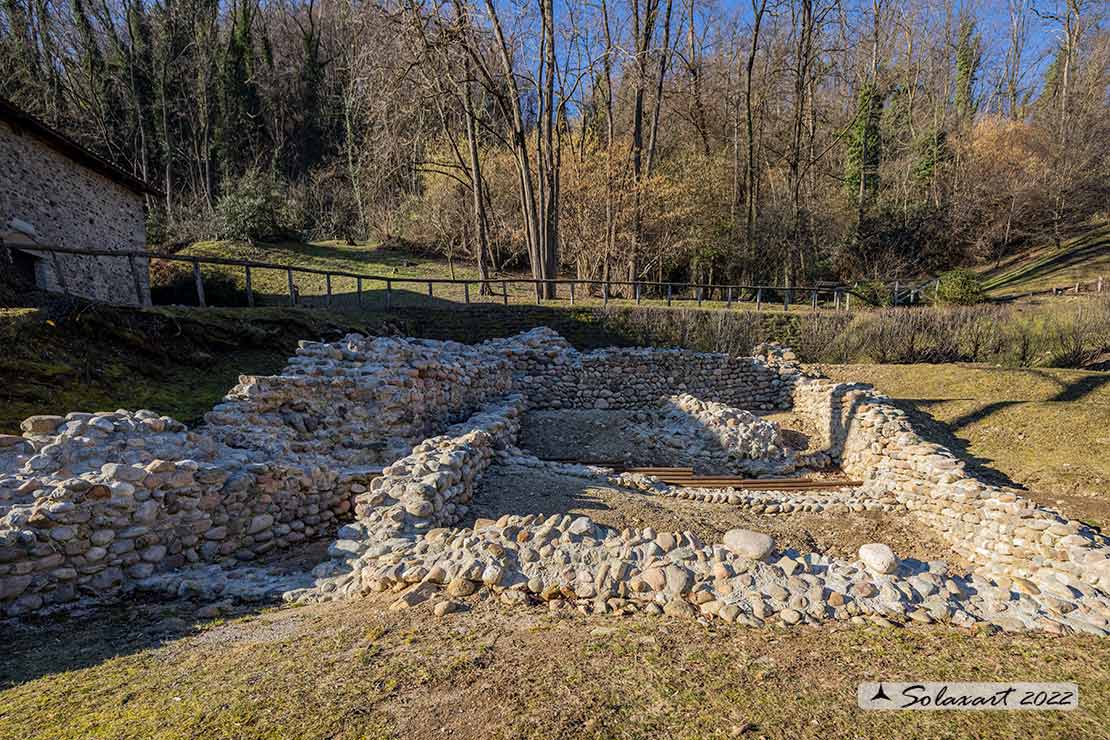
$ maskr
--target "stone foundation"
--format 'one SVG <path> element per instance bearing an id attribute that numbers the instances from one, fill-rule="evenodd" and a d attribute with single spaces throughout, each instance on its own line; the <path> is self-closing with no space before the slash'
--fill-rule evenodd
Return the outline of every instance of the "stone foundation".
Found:
<path id="1" fill-rule="evenodd" d="M 451 342 L 351 337 L 334 344 L 304 343 L 281 375 L 243 378 L 196 431 L 148 411 L 30 418 L 23 437 L 0 438 L 0 605 L 11 616 L 89 596 L 112 597 L 137 584 L 190 592 L 209 562 L 227 566 L 339 530 L 326 562 L 284 595 L 290 601 L 327 600 L 386 590 L 397 591 L 396 609 L 436 600 L 437 615 L 483 587 L 508 604 L 572 604 L 584 610 L 686 614 L 748 624 L 818 622 L 830 619 L 996 625 L 1004 629 L 1110 634 L 1110 548 L 1096 531 L 975 478 L 951 452 L 919 437 L 901 409 L 868 387 L 804 376 L 787 350 L 767 346 L 751 358 L 670 350 L 607 350 L 579 353 L 548 329 L 470 346 Z M 933 530 L 975 569 L 956 574 L 943 562 L 898 561 L 881 543 L 861 547 L 859 561 L 777 550 L 767 536 L 733 529 L 721 543 L 704 543 L 689 533 L 605 529 L 585 517 L 504 516 L 462 528 L 482 474 L 491 464 L 524 473 L 543 467 L 624 487 L 630 496 L 672 496 L 787 516 L 796 511 L 849 515 L 859 511 L 905 512 Z M 658 409 L 662 400 L 739 461 L 759 461 L 780 471 L 835 462 L 864 486 L 828 492 L 712 491 L 669 487 L 654 479 L 587 466 L 545 462 L 516 447 L 521 414 L 528 408 Z M 822 440 L 802 456 L 782 453 L 777 427 L 747 412 L 790 407 L 818 423 Z"/>

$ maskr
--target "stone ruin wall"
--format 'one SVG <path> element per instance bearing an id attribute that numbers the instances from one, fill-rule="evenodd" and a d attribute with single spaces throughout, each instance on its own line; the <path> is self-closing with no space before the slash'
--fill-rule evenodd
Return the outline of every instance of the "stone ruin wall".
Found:
<path id="1" fill-rule="evenodd" d="M 1110 559 L 1089 530 L 1005 491 L 975 481 L 949 451 L 918 438 L 899 408 L 868 388 L 803 377 L 789 354 L 773 347 L 752 358 L 668 350 L 604 350 L 580 354 L 549 329 L 471 346 L 451 342 L 351 337 L 334 344 L 304 343 L 279 376 L 244 376 L 196 431 L 148 411 L 33 417 L 25 423 L 24 437 L 0 437 L 0 610 L 14 616 L 87 596 L 110 596 L 154 573 L 195 562 L 243 561 L 340 529 L 330 560 L 317 568 L 321 591 L 348 594 L 429 575 L 410 563 L 413 553 L 454 547 L 469 553 L 486 538 L 448 529 L 465 517 L 480 474 L 496 459 L 529 465 L 514 447 L 523 409 L 579 407 L 636 408 L 685 391 L 725 403 L 768 409 L 792 405 L 824 425 L 828 451 L 878 495 L 893 495 L 963 556 L 990 572 L 1014 576 L 1023 589 L 1066 592 L 1066 584 L 1083 582 L 1110 591 Z M 543 538 L 547 532 L 570 532 L 571 522 L 525 518 L 511 525 Z M 499 583 L 474 562 L 449 576 Z M 630 540 L 623 533 L 609 544 L 625 548 Z"/>
<path id="2" fill-rule="evenodd" d="M 245 376 L 207 416 L 207 424 L 195 430 L 152 412 L 72 413 L 64 417 L 38 416 L 24 422 L 24 437 L 0 436 L 0 610 L 11 617 L 85 596 L 107 596 L 156 572 L 192 563 L 253 559 L 270 551 L 328 535 L 341 519 L 350 519 L 353 497 L 367 491 L 381 464 L 408 453 L 412 446 L 478 407 L 484 399 L 503 396 L 512 384 L 507 363 L 456 343 L 350 338 L 338 344 L 304 343 L 279 376 Z"/>
<path id="3" fill-rule="evenodd" d="M 13 616 L 72 601 L 81 596 L 105 597 L 161 571 L 199 562 L 247 561 L 274 550 L 327 535 L 346 519 L 361 495 L 397 501 L 409 532 L 452 523 L 461 517 L 476 473 L 488 463 L 490 451 L 515 440 L 516 428 L 483 432 L 481 414 L 457 428 L 462 447 L 437 454 L 479 465 L 461 481 L 406 482 L 408 493 L 394 488 L 393 477 L 406 478 L 404 456 L 436 450 L 444 441 L 435 437 L 485 404 L 501 402 L 511 391 L 524 394 L 506 401 L 508 408 L 573 406 L 625 408 L 657 404 L 661 397 L 690 390 L 759 409 L 783 406 L 797 370 L 768 366 L 760 359 L 673 350 L 612 349 L 580 354 L 551 330 L 539 329 L 514 337 L 471 346 L 452 342 L 350 337 L 339 343 L 304 342 L 286 368 L 276 376 L 244 376 L 195 431 L 149 411 L 33 417 L 24 423 L 24 437 L 0 437 L 0 611 Z"/>
<path id="4" fill-rule="evenodd" d="M 936 533 L 959 554 L 987 576 L 1012 578 L 1022 590 L 1069 598 L 1068 585 L 1087 590 L 1093 585 L 1110 593 L 1110 550 L 1102 536 L 1077 520 L 1069 520 L 1013 492 L 978 480 L 946 447 L 923 439 L 914 429 L 906 415 L 892 400 L 866 385 L 834 382 L 823 378 L 805 378 L 794 387 L 794 409 L 817 421 L 825 437 L 824 442 L 845 473 L 864 481 L 866 487 L 892 492 L 909 511 Z"/>
<path id="5" fill-rule="evenodd" d="M 764 411 L 788 408 L 792 397 L 792 386 L 799 373 L 792 353 L 760 354 L 750 357 L 676 349 L 630 348 L 611 348 L 579 353 L 551 329 L 539 328 L 507 340 L 493 340 L 482 344 L 505 354 L 512 365 L 514 388 L 526 396 L 530 408 L 545 409 L 577 408 L 630 409 L 653 407 L 666 397 L 688 393 L 706 401 L 714 401 L 745 409 Z"/>

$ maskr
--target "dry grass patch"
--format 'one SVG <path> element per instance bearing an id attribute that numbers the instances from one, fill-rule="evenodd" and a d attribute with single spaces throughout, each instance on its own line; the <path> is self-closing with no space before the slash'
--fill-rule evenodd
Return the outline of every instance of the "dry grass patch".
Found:
<path id="1" fill-rule="evenodd" d="M 472 610 L 439 621 L 422 609 L 387 612 L 382 599 L 293 609 L 285 608 L 206 628 L 162 643 L 143 644 L 143 621 L 125 613 L 46 627 L 34 633 L 17 631 L 1 666 L 8 669 L 14 661 L 36 661 L 35 673 L 0 693 L 0 738 L 268 738 L 749 737 L 1095 737 L 1103 733 L 1110 714 L 1110 653 L 1105 641 L 1087 637 L 975 636 L 946 627 L 890 630 L 833 625 L 788 630 L 770 627 L 757 630 L 666 619 L 594 617 L 477 603 Z M 864 713 L 855 708 L 856 682 L 875 679 L 966 680 L 1067 680 L 1080 684 L 1081 709 L 1067 713 Z M 74 659 L 66 647 L 103 644 L 103 659 L 66 670 Z"/>
<path id="2" fill-rule="evenodd" d="M 1100 527 L 1110 526 L 1110 373 L 1051 369 L 1004 369 L 984 365 L 862 365 L 820 366 L 829 375 L 838 380 L 859 380 L 872 383 L 881 391 L 904 402 L 905 407 L 917 412 L 915 422 L 931 436 L 1001 474 L 995 476 L 998 481 L 1027 487 L 1026 495 L 1042 504 L 1059 508 L 1066 514 Z"/>

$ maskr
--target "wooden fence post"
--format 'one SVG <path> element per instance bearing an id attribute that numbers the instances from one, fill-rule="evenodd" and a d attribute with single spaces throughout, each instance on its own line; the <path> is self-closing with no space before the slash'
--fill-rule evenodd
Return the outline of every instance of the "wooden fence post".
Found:
<path id="1" fill-rule="evenodd" d="M 357 277 L 356 282 L 357 304 L 362 307 L 363 301 L 363 281 L 362 277 Z"/>
<path id="2" fill-rule="evenodd" d="M 543 288 L 543 281 L 538 279 L 535 282 L 535 290 L 536 304 L 540 306 L 542 302 Z"/>
<path id="3" fill-rule="evenodd" d="M 850 300 L 851 294 L 852 293 L 848 292 L 845 295 L 845 311 L 850 311 Z"/>
<path id="4" fill-rule="evenodd" d="M 508 306 L 509 302 L 508 287 L 507 281 L 503 280 L 502 279 L 503 297 L 503 304 Z"/>
<path id="5" fill-rule="evenodd" d="M 816 311 L 817 309 L 818 295 L 817 290 L 814 290 L 812 294 L 812 301 L 811 310 Z"/>
<path id="6" fill-rule="evenodd" d="M 248 264 L 245 268 L 245 287 L 248 306 L 253 307 L 254 305 L 254 299 L 252 283 L 252 275 L 251 268 Z"/>
<path id="7" fill-rule="evenodd" d="M 429 280 L 427 283 L 427 292 L 429 297 L 434 297 L 433 294 L 433 283 Z"/>
<path id="8" fill-rule="evenodd" d="M 386 308 L 388 311 L 391 307 L 392 299 L 392 281 L 387 279 L 386 282 Z"/>
<path id="9" fill-rule="evenodd" d="M 128 258 L 129 268 L 136 293 L 136 300 L 138 305 L 144 307 L 149 305 L 149 301 L 144 296 L 141 287 L 141 282 L 136 265 L 134 254 L 128 254 Z"/>
<path id="10" fill-rule="evenodd" d="M 469 283 L 465 281 L 463 285 L 464 287 L 464 300 L 465 304 L 470 305 L 470 298 Z"/>
<path id="11" fill-rule="evenodd" d="M 51 260 L 59 286 L 63 294 L 68 294 L 66 279 L 56 252 L 51 252 Z"/>
<path id="12" fill-rule="evenodd" d="M 603 306 L 607 306 L 609 299 L 609 290 L 610 282 L 608 279 L 603 282 Z"/>
<path id="13" fill-rule="evenodd" d="M 789 312 L 789 293 L 788 289 L 783 289 L 783 302 L 784 312 Z"/>
<path id="14" fill-rule="evenodd" d="M 571 281 L 569 285 L 570 291 L 570 305 L 574 306 L 575 302 L 575 282 Z"/>
<path id="15" fill-rule="evenodd" d="M 326 305 L 330 306 L 332 302 L 332 295 L 331 272 L 325 273 L 326 283 Z"/>
<path id="16" fill-rule="evenodd" d="M 697 286 L 696 287 L 697 305 L 700 307 L 703 301 L 703 290 L 701 285 Z"/>
<path id="17" fill-rule="evenodd" d="M 671 306 L 672 302 L 673 284 L 671 283 L 667 283 L 667 306 Z"/>
<path id="18" fill-rule="evenodd" d="M 762 297 L 762 288 L 757 286 L 756 299 L 756 310 L 758 313 L 761 309 Z"/>
<path id="19" fill-rule="evenodd" d="M 733 295 L 733 289 L 730 285 L 727 289 L 726 298 L 726 309 L 731 307 Z"/>
<path id="20" fill-rule="evenodd" d="M 193 273 L 198 301 L 198 306 L 205 307 L 206 303 L 203 282 L 198 260 L 194 258 L 192 262 Z"/>
<path id="21" fill-rule="evenodd" d="M 637 281 L 634 285 L 635 301 L 638 306 L 641 302 L 641 286 Z"/>

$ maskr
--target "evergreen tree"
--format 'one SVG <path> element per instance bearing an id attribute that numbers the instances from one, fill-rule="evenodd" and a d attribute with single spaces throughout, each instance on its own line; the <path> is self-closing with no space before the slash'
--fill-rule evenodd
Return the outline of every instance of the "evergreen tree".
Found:
<path id="1" fill-rule="evenodd" d="M 860 200 L 862 205 L 872 202 L 878 193 L 880 181 L 879 168 L 882 157 L 881 125 L 884 97 L 874 82 L 869 81 L 861 89 L 857 97 L 857 114 L 849 135 L 846 161 L 845 188 L 848 196 L 854 200 Z"/>
<path id="2" fill-rule="evenodd" d="M 248 168 L 263 137 L 262 105 L 255 74 L 256 63 L 253 30 L 256 8 L 254 0 L 237 0 L 231 9 L 231 24 L 226 50 L 221 61 L 217 149 L 224 176 L 237 177 Z"/>
<path id="3" fill-rule="evenodd" d="M 982 38 L 976 31 L 975 21 L 966 16 L 960 20 L 956 53 L 956 71 L 955 104 L 957 114 L 964 122 L 972 119 L 977 111 L 978 105 L 974 90 L 977 81 L 982 55 Z"/>
<path id="4" fill-rule="evenodd" d="M 913 172 L 916 181 L 923 184 L 931 181 L 938 168 L 952 156 L 947 143 L 947 132 L 942 129 L 936 129 L 927 132 L 918 138 L 916 145 L 916 158 L 914 163 Z"/>

